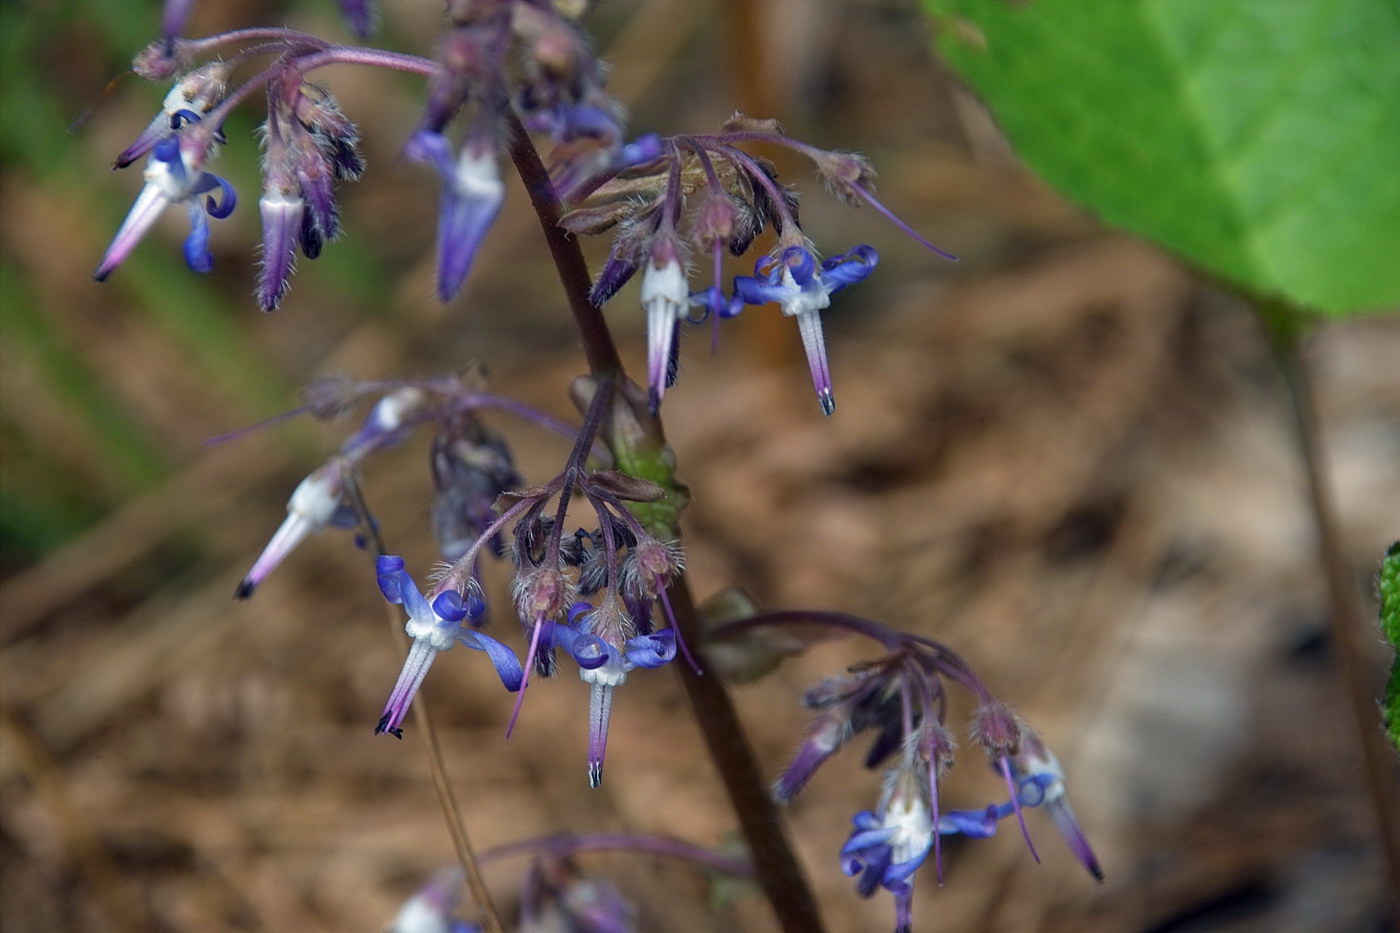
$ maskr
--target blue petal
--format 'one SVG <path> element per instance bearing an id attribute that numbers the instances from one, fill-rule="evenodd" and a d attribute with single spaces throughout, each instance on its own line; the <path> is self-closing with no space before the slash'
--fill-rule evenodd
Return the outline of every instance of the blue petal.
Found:
<path id="1" fill-rule="evenodd" d="M 919 853 L 904 862 L 893 864 L 886 868 L 883 874 L 882 882 L 887 888 L 894 890 L 894 886 L 908 878 L 923 864 L 932 848 L 932 836 L 930 835 L 928 842 Z"/>
<path id="2" fill-rule="evenodd" d="M 208 273 L 213 269 L 213 257 L 208 248 L 209 236 L 209 225 L 203 211 L 197 203 L 191 203 L 189 213 L 192 229 L 184 244 L 184 257 L 189 267 L 195 272 Z"/>
<path id="3" fill-rule="evenodd" d="M 1053 775 L 1045 774 L 1035 774 L 1021 780 L 1018 786 L 1018 794 L 1020 802 L 1024 807 L 1037 807 L 1043 804 L 1048 787 L 1058 779 Z"/>
<path id="4" fill-rule="evenodd" d="M 458 635 L 458 641 L 466 647 L 486 652 L 503 684 L 511 692 L 518 692 L 523 679 L 523 671 L 520 663 L 513 651 L 502 643 L 482 633 L 469 631 L 464 631 Z"/>
<path id="5" fill-rule="evenodd" d="M 449 590 L 439 594 L 432 602 L 432 611 L 440 618 L 452 622 L 459 622 L 468 615 L 468 610 L 459 593 L 454 590 Z"/>
<path id="6" fill-rule="evenodd" d="M 170 125 L 173 130 L 179 130 L 186 123 L 197 123 L 201 121 L 201 116 L 193 110 L 187 109 L 181 109 L 171 114 Z"/>
<path id="7" fill-rule="evenodd" d="M 677 654 L 677 645 L 674 631 L 668 629 L 654 634 L 635 637 L 626 642 L 626 659 L 637 667 L 656 668 L 673 661 Z"/>
<path id="8" fill-rule="evenodd" d="M 193 189 L 193 193 L 203 193 L 216 187 L 220 189 L 222 196 L 221 200 L 217 200 L 212 196 L 206 199 L 206 209 L 211 217 L 218 219 L 224 219 L 231 215 L 237 203 L 237 198 L 235 190 L 229 182 L 221 177 L 206 172 Z"/>
<path id="9" fill-rule="evenodd" d="M 880 819 L 873 811 L 867 810 L 856 813 L 853 817 L 852 822 L 856 829 L 865 830 L 878 828 L 883 824 Z"/>
<path id="10" fill-rule="evenodd" d="M 1005 814 L 997 805 L 992 805 L 984 810 L 972 811 L 951 811 L 941 814 L 938 829 L 940 835 L 954 835 L 960 833 L 970 838 L 988 838 L 996 833 L 998 820 L 1011 812 L 1009 804 Z"/>
<path id="11" fill-rule="evenodd" d="M 805 285 L 811 280 L 816 268 L 815 261 L 810 252 L 803 248 L 794 246 L 785 250 L 782 255 L 782 266 L 785 266 L 798 286 Z M 781 276 L 781 266 L 777 270 Z"/>
<path id="12" fill-rule="evenodd" d="M 390 555 L 381 555 L 376 560 L 376 569 L 378 584 L 385 598 L 391 603 L 398 604 L 402 602 L 399 592 L 399 575 L 404 571 L 405 563 L 401 557 Z"/>
<path id="13" fill-rule="evenodd" d="M 878 262 L 878 253 L 870 246 L 857 246 L 845 255 L 832 258 L 823 263 L 822 279 L 830 292 L 835 292 L 848 285 L 860 282 L 871 274 Z"/>
<path id="14" fill-rule="evenodd" d="M 659 134 L 652 133 L 643 136 L 623 146 L 619 152 L 614 165 L 621 168 L 630 168 L 653 161 L 662 155 L 662 142 Z"/>
<path id="15" fill-rule="evenodd" d="M 550 623 L 542 623 L 551 626 L 555 642 L 566 651 L 580 667 L 586 670 L 594 670 L 606 664 L 612 650 L 608 644 L 596 636 L 580 632 L 569 626 Z"/>
<path id="16" fill-rule="evenodd" d="M 152 159 L 166 163 L 174 175 L 182 180 L 186 174 L 180 152 L 179 139 L 174 136 L 168 136 L 157 142 L 152 149 Z"/>
<path id="17" fill-rule="evenodd" d="M 876 849 L 886 845 L 895 832 L 893 828 L 880 827 L 861 830 L 853 833 L 841 850 L 843 856 L 855 855 L 861 852 Z"/>
<path id="18" fill-rule="evenodd" d="M 449 141 L 441 134 L 426 130 L 420 130 L 412 135 L 406 143 L 403 150 L 406 157 L 415 161 L 433 163 L 445 182 L 450 182 L 453 169 L 453 163 Z"/>
<path id="19" fill-rule="evenodd" d="M 760 278 L 744 276 L 735 276 L 733 283 L 733 293 L 746 304 L 760 305 L 770 303 L 782 303 L 793 296 L 794 289 L 789 286 L 768 282 Z"/>

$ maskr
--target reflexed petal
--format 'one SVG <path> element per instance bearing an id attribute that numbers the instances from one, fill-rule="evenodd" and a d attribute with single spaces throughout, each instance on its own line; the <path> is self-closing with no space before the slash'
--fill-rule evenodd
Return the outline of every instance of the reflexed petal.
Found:
<path id="1" fill-rule="evenodd" d="M 637 667 L 650 668 L 659 667 L 673 660 L 677 654 L 677 647 L 675 633 L 668 629 L 661 632 L 650 635 L 636 637 L 628 640 L 626 644 L 626 660 Z"/>
<path id="2" fill-rule="evenodd" d="M 212 271 L 214 260 L 208 248 L 209 236 L 209 224 L 203 208 L 195 200 L 188 205 L 188 214 L 191 222 L 192 230 L 184 244 L 184 256 L 188 266 L 195 272 L 206 273 Z"/>
<path id="3" fill-rule="evenodd" d="M 464 631 L 458 635 L 458 641 L 466 647 L 483 651 L 487 654 L 504 686 L 511 692 L 520 690 L 523 679 L 523 669 L 512 649 L 500 642 L 480 632 Z"/>

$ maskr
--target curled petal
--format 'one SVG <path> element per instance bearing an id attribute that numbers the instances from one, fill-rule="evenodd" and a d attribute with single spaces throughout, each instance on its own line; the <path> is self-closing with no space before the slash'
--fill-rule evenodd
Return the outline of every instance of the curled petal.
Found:
<path id="1" fill-rule="evenodd" d="M 211 195 L 206 200 L 205 207 L 209 215 L 217 219 L 224 219 L 231 215 L 237 203 L 237 198 L 235 190 L 229 182 L 221 177 L 210 173 L 203 173 L 198 181 L 191 189 L 192 193 L 199 194 L 208 192 L 218 188 L 222 196 L 220 200 Z"/>
<path id="2" fill-rule="evenodd" d="M 823 263 L 822 279 L 832 293 L 848 285 L 860 282 L 872 273 L 879 260 L 878 252 L 870 246 L 861 244 L 842 256 L 834 257 Z"/>
<path id="3" fill-rule="evenodd" d="M 800 286 L 806 285 L 811 279 L 816 268 L 815 259 L 809 251 L 801 247 L 790 247 L 783 252 L 781 259 L 782 264 L 791 274 L 794 281 Z"/>
<path id="4" fill-rule="evenodd" d="M 549 633 L 556 644 L 570 654 L 581 669 L 588 670 L 595 670 L 605 665 L 608 661 L 613 649 L 597 636 L 579 631 L 569 626 L 550 623 L 541 623 L 550 626 Z"/>
<path id="5" fill-rule="evenodd" d="M 405 569 L 405 562 L 401 557 L 390 555 L 380 555 L 376 561 L 376 568 L 379 587 L 386 600 L 394 604 L 401 604 L 403 600 L 399 590 L 399 584 Z"/>
<path id="6" fill-rule="evenodd" d="M 651 635 L 639 636 L 628 640 L 626 644 L 626 661 L 638 667 L 649 668 L 660 667 L 676 658 L 677 648 L 675 633 L 668 629 Z"/>
<path id="7" fill-rule="evenodd" d="M 483 651 L 487 654 L 504 686 L 511 692 L 519 692 L 523 679 L 523 668 L 513 651 L 506 645 L 480 632 L 464 631 L 458 635 L 458 641 L 465 647 Z"/>

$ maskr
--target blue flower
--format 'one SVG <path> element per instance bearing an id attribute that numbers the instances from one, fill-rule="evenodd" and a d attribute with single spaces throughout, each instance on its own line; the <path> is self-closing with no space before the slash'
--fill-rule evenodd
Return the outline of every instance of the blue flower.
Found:
<path id="1" fill-rule="evenodd" d="M 505 189 L 494 149 L 479 139 L 468 139 L 454 158 L 449 142 L 442 134 L 420 129 L 406 144 L 405 153 L 410 159 L 434 164 L 443 182 L 438 231 L 438 271 L 437 294 L 440 300 L 449 301 L 460 289 L 468 273 L 478 248 L 499 212 L 505 198 Z"/>
<path id="2" fill-rule="evenodd" d="M 927 770 L 916 766 L 910 755 L 891 775 L 879 813 L 863 810 L 853 817 L 854 830 L 841 851 L 844 872 L 849 875 L 859 875 L 857 890 L 862 896 L 869 897 L 881 886 L 895 895 L 897 930 L 904 933 L 910 929 L 913 876 L 932 850 L 934 842 L 934 828 L 930 804 L 931 800 Z"/>
<path id="3" fill-rule="evenodd" d="M 878 262 L 878 253 L 871 246 L 859 245 L 847 253 L 824 260 L 819 268 L 811 252 L 800 246 L 789 247 L 777 256 L 766 256 L 755 265 L 755 276 L 739 276 L 734 279 L 735 308 L 731 312 L 737 311 L 738 303 L 759 305 L 769 303 L 778 303 L 786 315 L 796 317 L 818 398 L 826 415 L 833 414 L 835 406 L 820 316 L 820 312 L 830 305 L 830 296 L 848 285 L 861 281 L 871 273 Z"/>
<path id="4" fill-rule="evenodd" d="M 412 701 L 437 655 L 451 648 L 455 641 L 468 648 L 486 652 L 506 688 L 513 692 L 520 689 L 523 673 L 520 663 L 511 649 L 492 638 L 463 625 L 463 621 L 480 615 L 485 609 L 484 603 L 475 595 L 469 593 L 465 599 L 456 590 L 448 590 L 437 594 L 430 603 L 404 568 L 404 562 L 401 557 L 384 555 L 377 559 L 377 572 L 380 589 L 389 602 L 404 606 L 409 618 L 404 629 L 414 642 L 376 728 L 375 733 L 387 732 L 401 738 L 401 724 Z"/>
<path id="5" fill-rule="evenodd" d="M 541 650 L 558 646 L 568 653 L 579 666 L 580 679 L 590 685 L 590 706 L 589 775 L 590 787 L 600 785 L 610 719 L 613 689 L 625 682 L 628 672 L 637 668 L 657 668 L 675 659 L 677 652 L 676 632 L 669 629 L 645 635 L 634 635 L 635 628 L 617 596 L 610 590 L 597 609 L 587 602 L 576 603 L 569 609 L 569 624 L 542 622 Z"/>
<path id="6" fill-rule="evenodd" d="M 208 248 L 209 230 L 206 214 L 222 220 L 231 214 L 237 202 L 235 191 L 225 179 L 201 169 L 208 152 L 205 137 L 194 134 L 181 134 L 164 137 L 154 144 L 144 173 L 145 185 L 94 273 L 95 280 L 103 281 L 132 251 L 169 205 L 183 203 L 188 205 L 192 231 L 184 246 L 185 259 L 193 270 L 203 273 L 212 270 L 213 258 Z M 180 111 L 190 122 L 198 122 L 199 116 L 189 111 Z M 202 200 L 199 196 L 217 190 L 222 194 L 220 199 L 210 196 Z"/>

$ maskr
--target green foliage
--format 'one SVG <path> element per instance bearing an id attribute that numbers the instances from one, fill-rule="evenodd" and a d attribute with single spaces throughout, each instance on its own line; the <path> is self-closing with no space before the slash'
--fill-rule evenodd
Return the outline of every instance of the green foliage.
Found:
<path id="1" fill-rule="evenodd" d="M 1383 706 L 1383 715 L 1388 733 L 1393 744 L 1400 750 L 1400 542 L 1395 542 L 1389 549 L 1383 562 L 1379 578 L 1380 610 L 1380 626 L 1387 640 L 1397 651 L 1393 664 Z"/>
<path id="2" fill-rule="evenodd" d="M 936 17 L 938 49 L 986 100 L 1023 159 L 1046 179 L 1108 222 L 1153 239 L 1255 297 L 1331 315 L 1400 306 L 1400 171 L 1400 6 L 1389 0 L 924 0 Z"/>

